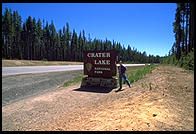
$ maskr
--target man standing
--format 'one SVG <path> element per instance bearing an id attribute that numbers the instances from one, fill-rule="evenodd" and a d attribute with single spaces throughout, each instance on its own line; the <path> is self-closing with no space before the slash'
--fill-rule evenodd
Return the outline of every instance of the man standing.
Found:
<path id="1" fill-rule="evenodd" d="M 128 79 L 125 74 L 125 71 L 128 69 L 124 66 L 123 65 L 121 60 L 120 62 L 120 66 L 118 67 L 119 73 L 119 81 L 120 89 L 119 87 L 118 91 L 122 90 L 122 78 L 124 78 L 124 79 L 130 88 L 131 86 L 130 81 Z"/>

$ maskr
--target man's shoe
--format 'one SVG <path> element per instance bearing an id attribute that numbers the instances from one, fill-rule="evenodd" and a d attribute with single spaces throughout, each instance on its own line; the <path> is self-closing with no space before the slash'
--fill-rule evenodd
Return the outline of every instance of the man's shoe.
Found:
<path id="1" fill-rule="evenodd" d="M 114 92 L 117 92 L 122 91 L 122 88 L 119 88 L 119 89 Z"/>

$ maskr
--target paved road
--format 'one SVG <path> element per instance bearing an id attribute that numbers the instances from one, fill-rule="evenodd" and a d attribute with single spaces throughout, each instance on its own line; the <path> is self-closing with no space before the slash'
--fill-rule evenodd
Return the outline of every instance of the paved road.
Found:
<path id="1" fill-rule="evenodd" d="M 2 76 L 16 75 L 21 74 L 25 74 L 34 73 L 32 74 L 38 73 L 53 72 L 70 71 L 79 70 L 83 70 L 83 65 L 65 65 L 61 66 L 34 66 L 12 67 L 2 67 Z M 143 66 L 146 64 L 125 64 L 125 66 Z"/>
<path id="2" fill-rule="evenodd" d="M 61 66 L 31 66 L 15 67 L 2 67 L 2 76 L 16 75 L 21 74 L 25 74 L 34 73 L 32 74 L 39 73 L 54 72 L 68 71 L 81 70 L 83 69 L 83 65 L 65 65 Z"/>
<path id="3" fill-rule="evenodd" d="M 45 92 L 47 92 L 53 90 L 58 90 L 58 88 L 57 87 L 61 85 L 65 82 L 69 80 L 71 80 L 76 76 L 83 73 L 83 71 L 81 70 L 77 70 L 73 71 L 55 72 L 44 73 L 30 74 L 16 75 L 6 76 L 2 77 L 2 106 L 4 106 L 22 99 Z"/>

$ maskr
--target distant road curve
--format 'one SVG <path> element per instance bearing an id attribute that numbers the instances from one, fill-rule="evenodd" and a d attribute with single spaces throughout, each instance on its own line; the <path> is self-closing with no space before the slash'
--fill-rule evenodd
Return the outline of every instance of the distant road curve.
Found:
<path id="1" fill-rule="evenodd" d="M 36 73 L 42 73 L 51 72 L 68 71 L 79 70 L 83 70 L 83 65 L 63 65 L 59 66 L 29 66 L 13 67 L 2 67 L 2 76 L 17 75 L 21 74 Z M 143 66 L 146 64 L 123 64 L 126 66 Z M 119 65 L 118 63 L 117 65 Z"/>

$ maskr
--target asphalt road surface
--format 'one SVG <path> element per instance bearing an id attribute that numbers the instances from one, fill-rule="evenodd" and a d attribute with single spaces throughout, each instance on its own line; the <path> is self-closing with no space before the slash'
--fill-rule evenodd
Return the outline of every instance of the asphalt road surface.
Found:
<path id="1" fill-rule="evenodd" d="M 25 74 L 34 73 L 32 74 L 39 73 L 54 72 L 69 71 L 77 70 L 81 70 L 83 69 L 83 65 L 64 65 L 62 66 L 30 66 L 14 67 L 2 67 L 2 76 L 16 75 L 21 74 Z"/>
<path id="2" fill-rule="evenodd" d="M 43 93 L 54 90 L 58 90 L 59 88 L 57 87 L 61 85 L 65 82 L 72 79 L 80 74 L 84 73 L 83 72 L 82 70 L 76 70 L 74 71 L 54 72 L 46 73 L 28 74 L 18 75 L 6 76 L 2 77 L 2 106 L 4 106 L 12 103 L 25 98 L 31 97 L 31 96 Z"/>
<path id="3" fill-rule="evenodd" d="M 79 70 L 83 70 L 83 65 L 65 65 L 61 66 L 34 66 L 12 67 L 2 67 L 2 76 L 18 75 L 19 74 L 27 74 L 31 73 L 33 74 L 37 73 L 54 72 L 68 71 Z M 143 66 L 146 64 L 123 64 L 126 66 Z"/>

